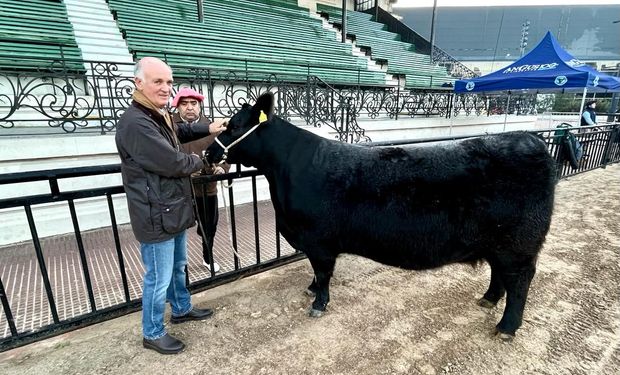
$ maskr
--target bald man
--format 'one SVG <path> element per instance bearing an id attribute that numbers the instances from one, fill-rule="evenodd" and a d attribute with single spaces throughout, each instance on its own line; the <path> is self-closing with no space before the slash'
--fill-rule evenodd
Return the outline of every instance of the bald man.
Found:
<path id="1" fill-rule="evenodd" d="M 173 80 L 171 67 L 155 57 L 145 57 L 135 65 L 135 88 L 131 104 L 118 121 L 115 140 L 121 161 L 121 170 L 133 233 L 140 244 L 141 255 L 145 270 L 142 303 L 143 346 L 163 354 L 173 354 L 184 350 L 185 344 L 168 334 L 164 326 L 164 313 L 166 300 L 170 302 L 172 310 L 170 322 L 174 324 L 194 320 L 204 320 L 213 314 L 212 309 L 200 309 L 192 306 L 190 294 L 185 284 L 186 278 L 185 267 L 187 263 L 186 238 L 186 229 L 195 224 L 192 200 L 190 176 L 204 167 L 202 158 L 195 154 L 186 154 L 181 149 L 180 144 L 225 131 L 225 120 L 219 120 L 208 125 L 174 125 L 166 108 L 171 92 Z"/>

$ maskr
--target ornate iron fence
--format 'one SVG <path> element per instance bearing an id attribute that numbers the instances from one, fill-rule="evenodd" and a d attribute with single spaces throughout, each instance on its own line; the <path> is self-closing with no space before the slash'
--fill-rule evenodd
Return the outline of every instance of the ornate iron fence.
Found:
<path id="1" fill-rule="evenodd" d="M 443 117 L 498 114 L 505 112 L 505 96 L 486 96 L 471 94 L 456 95 L 447 89 L 422 88 L 405 90 L 400 86 L 331 85 L 316 76 L 309 74 L 304 81 L 281 75 L 243 71 L 224 71 L 194 67 L 174 68 L 176 90 L 183 85 L 193 87 L 205 95 L 204 111 L 210 118 L 231 116 L 246 102 L 252 103 L 262 92 L 269 90 L 275 94 L 277 104 L 275 109 L 278 115 L 289 120 L 297 120 L 316 127 L 327 126 L 336 131 L 338 139 L 350 142 L 368 141 L 358 123 L 359 119 L 397 119 L 401 116 L 439 116 Z M 0 70 L 0 135 L 17 135 L 29 133 L 36 129 L 58 129 L 62 132 L 97 132 L 103 134 L 114 131 L 118 119 L 130 103 L 134 88 L 133 75 L 133 64 L 95 61 L 83 61 L 85 72 L 65 69 L 68 64 L 53 62 L 48 69 L 24 72 Z M 519 100 L 513 95 L 508 112 L 520 114 L 534 113 L 535 95 Z"/>

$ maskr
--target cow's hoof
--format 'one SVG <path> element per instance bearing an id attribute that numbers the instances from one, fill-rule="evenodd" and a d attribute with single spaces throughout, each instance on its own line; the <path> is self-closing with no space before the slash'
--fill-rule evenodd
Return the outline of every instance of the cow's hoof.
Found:
<path id="1" fill-rule="evenodd" d="M 496 303 L 494 303 L 484 298 L 480 298 L 477 302 L 478 305 L 485 308 L 494 308 L 496 305 Z"/>
<path id="2" fill-rule="evenodd" d="M 513 335 L 506 333 L 501 332 L 498 330 L 495 331 L 495 336 L 499 338 L 501 341 L 506 342 L 508 343 L 513 341 L 515 337 L 515 335 Z"/>
<path id="3" fill-rule="evenodd" d="M 316 293 L 310 289 L 306 289 L 304 293 L 308 296 L 311 297 L 315 297 L 316 295 Z"/>
<path id="4" fill-rule="evenodd" d="M 323 316 L 324 312 L 324 311 L 314 309 L 310 309 L 309 314 L 310 317 L 314 317 L 317 318 Z"/>

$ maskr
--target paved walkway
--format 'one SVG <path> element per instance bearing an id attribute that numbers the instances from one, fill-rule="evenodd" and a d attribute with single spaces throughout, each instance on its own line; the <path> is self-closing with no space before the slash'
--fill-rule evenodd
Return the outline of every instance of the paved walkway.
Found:
<path id="1" fill-rule="evenodd" d="M 0 275 L 5 288 L 18 332 L 23 332 L 37 329 L 53 322 L 34 248 L 32 241 L 0 248 Z M 40 239 L 60 321 L 91 312 L 89 299 L 76 240 L 74 233 Z M 81 233 L 86 254 L 96 307 L 100 309 L 125 302 L 121 274 L 112 229 L 108 227 Z M 142 294 L 142 279 L 144 271 L 140 258 L 139 243 L 134 239 L 130 225 L 119 225 L 119 234 L 131 300 L 138 299 Z M 257 264 L 253 211 L 251 203 L 235 206 L 236 228 L 240 268 Z M 259 243 L 262 262 L 276 258 L 275 215 L 270 201 L 258 202 Z M 228 219 L 225 210 L 220 209 L 220 220 L 214 246 L 214 260 L 222 266 L 219 274 L 234 270 L 234 256 L 230 246 Z M 191 282 L 211 277 L 210 271 L 202 265 L 202 252 L 201 239 L 196 234 L 196 229 L 188 230 L 188 271 Z M 3 310 L 0 306 L 0 339 L 11 335 Z M 281 254 L 286 255 L 294 251 L 281 237 Z"/>

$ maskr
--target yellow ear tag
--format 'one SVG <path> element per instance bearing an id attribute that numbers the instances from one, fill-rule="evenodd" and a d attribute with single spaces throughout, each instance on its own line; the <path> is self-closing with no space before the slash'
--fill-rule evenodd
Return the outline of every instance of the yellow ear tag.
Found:
<path id="1" fill-rule="evenodd" d="M 259 117 L 259 124 L 267 121 L 268 119 L 267 115 L 261 110 Z"/>

